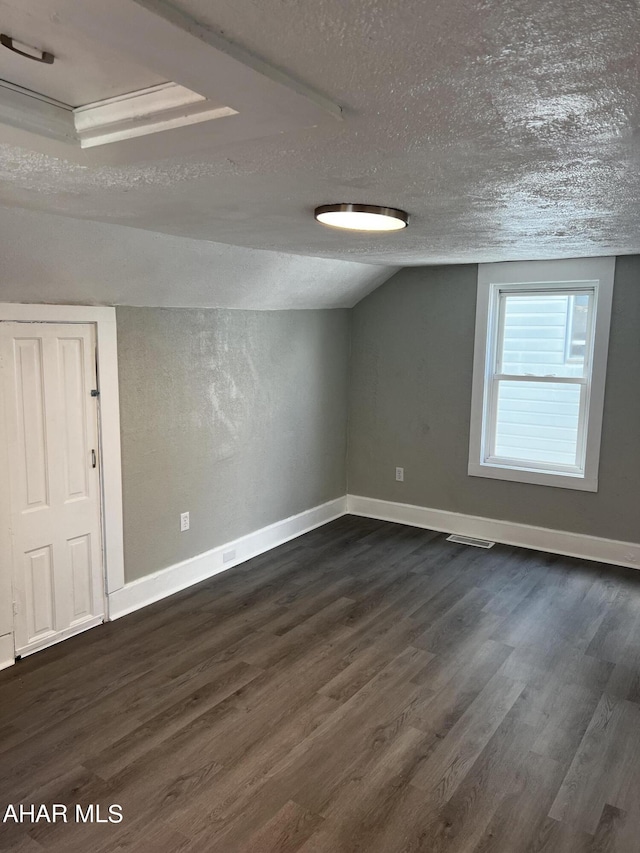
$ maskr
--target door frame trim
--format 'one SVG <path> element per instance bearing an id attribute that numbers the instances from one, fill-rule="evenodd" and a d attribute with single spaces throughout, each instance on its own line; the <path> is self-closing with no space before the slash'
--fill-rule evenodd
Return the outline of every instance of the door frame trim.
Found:
<path id="1" fill-rule="evenodd" d="M 120 422 L 116 321 L 116 308 L 92 306 L 0 303 L 0 322 L 52 323 L 69 324 L 94 324 L 96 332 L 98 386 L 100 390 L 100 404 L 98 411 L 100 446 L 99 462 L 101 471 L 102 491 L 103 564 L 105 587 L 105 619 L 109 619 L 109 595 L 124 586 L 124 561 Z M 5 611 L 0 605 L 0 638 L 8 631 L 13 635 L 13 618 L 11 582 L 11 573 L 0 572 L 0 594 L 8 580 L 3 575 L 8 574 L 10 596 L 0 595 L 8 603 Z M 0 565 L 11 566 L 10 524 L 0 526 Z M 8 483 L 8 464 L 4 423 L 0 423 L 0 476 Z M 8 495 L 0 494 L 0 516 L 9 519 Z"/>

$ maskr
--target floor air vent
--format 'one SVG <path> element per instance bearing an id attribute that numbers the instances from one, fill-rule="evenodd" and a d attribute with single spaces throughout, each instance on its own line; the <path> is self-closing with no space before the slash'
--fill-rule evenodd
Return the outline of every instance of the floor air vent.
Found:
<path id="1" fill-rule="evenodd" d="M 476 538 L 459 535 L 451 535 L 447 537 L 447 541 L 451 541 L 457 543 L 487 549 L 493 547 L 495 542 L 487 540 Z"/>

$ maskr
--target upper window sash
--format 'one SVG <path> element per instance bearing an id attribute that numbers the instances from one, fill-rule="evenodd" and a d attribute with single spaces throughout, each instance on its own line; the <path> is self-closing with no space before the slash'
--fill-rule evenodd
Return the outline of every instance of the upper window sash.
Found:
<path id="1" fill-rule="evenodd" d="M 551 381 L 561 381 L 566 378 L 575 379 L 579 377 L 565 377 L 555 374 L 532 373 L 512 374 L 503 372 L 502 367 L 504 344 L 504 333 L 506 314 L 506 301 L 509 296 L 528 295 L 538 294 L 542 295 L 567 296 L 585 295 L 590 297 L 586 338 L 585 356 L 583 363 L 583 379 L 590 375 L 593 355 L 593 335 L 598 298 L 598 282 L 581 282 L 574 287 L 569 287 L 564 283 L 560 283 L 556 286 L 551 286 L 547 283 L 543 284 L 513 284 L 493 285 L 490 311 L 493 319 L 497 318 L 497 325 L 495 321 L 491 337 L 487 339 L 488 351 L 487 363 L 492 366 L 493 375 L 508 378 L 514 377 L 525 380 L 529 378 L 540 379 L 547 378 Z M 571 334 L 570 323 L 567 323 L 567 335 Z"/>

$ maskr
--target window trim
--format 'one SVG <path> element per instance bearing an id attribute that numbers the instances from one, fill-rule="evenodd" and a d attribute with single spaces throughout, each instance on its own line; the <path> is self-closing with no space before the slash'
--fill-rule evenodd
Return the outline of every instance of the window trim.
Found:
<path id="1" fill-rule="evenodd" d="M 552 261 L 509 262 L 478 265 L 478 276 L 468 475 L 594 492 L 598 490 L 598 474 L 611 310 L 615 264 L 613 257 Z M 493 361 L 501 312 L 495 310 L 500 291 L 542 290 L 546 287 L 559 285 L 565 290 L 594 288 L 593 332 L 590 350 L 591 360 L 591 380 L 581 405 L 587 411 L 585 461 L 584 472 L 567 470 L 563 474 L 537 468 L 534 462 L 524 467 L 515 460 L 513 465 L 493 461 L 485 455 L 485 442 L 490 425 L 485 415 L 494 395 L 489 393 L 493 380 Z"/>

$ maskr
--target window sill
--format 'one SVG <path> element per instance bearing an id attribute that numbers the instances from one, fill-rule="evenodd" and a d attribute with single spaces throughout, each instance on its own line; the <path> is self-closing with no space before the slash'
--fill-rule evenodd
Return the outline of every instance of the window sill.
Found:
<path id="1" fill-rule="evenodd" d="M 529 469 L 521 469 L 486 463 L 469 462 L 468 475 L 472 476 L 560 488 L 582 491 L 598 492 L 598 482 L 597 477 L 583 477 L 564 474 L 557 474 Z"/>

